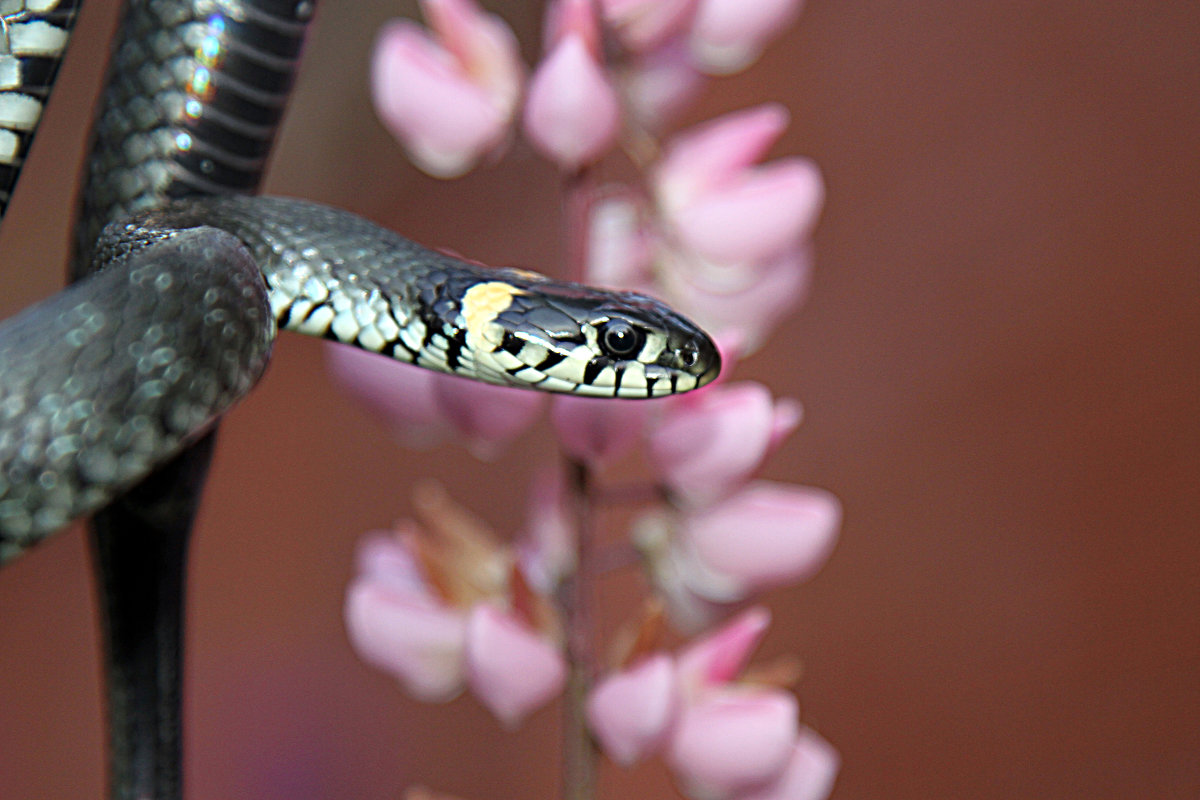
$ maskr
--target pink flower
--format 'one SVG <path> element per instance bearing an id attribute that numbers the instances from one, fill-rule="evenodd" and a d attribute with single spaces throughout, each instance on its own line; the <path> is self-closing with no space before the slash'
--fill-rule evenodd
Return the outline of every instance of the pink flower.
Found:
<path id="1" fill-rule="evenodd" d="M 770 622 L 770 615 L 765 607 L 753 607 L 739 614 L 714 631 L 692 643 L 679 656 L 679 676 L 689 696 L 695 696 L 733 681 L 744 668 L 765 634 Z"/>
<path id="2" fill-rule="evenodd" d="M 496 541 L 489 529 L 437 487 L 427 486 L 414 493 L 414 508 L 423 524 L 403 523 L 393 535 L 376 534 L 365 539 L 359 549 L 359 573 L 348 588 L 345 615 L 351 643 L 367 662 L 395 676 L 415 698 L 433 702 L 450 700 L 466 687 L 506 725 L 512 726 L 560 692 L 566 675 L 564 659 L 545 628 L 556 627 L 513 571 L 511 551 Z M 532 616 L 542 621 L 537 629 L 528 620 Z"/>
<path id="3" fill-rule="evenodd" d="M 551 420 L 561 446 L 566 454 L 575 459 L 593 466 L 603 465 L 624 454 L 637 441 L 652 403 L 640 400 L 627 401 L 565 396 L 560 396 L 553 399 L 551 406 Z"/>
<path id="4" fill-rule="evenodd" d="M 781 107 L 770 105 L 718 119 L 681 135 L 670 147 L 656 174 L 656 192 L 665 220 L 684 247 L 705 260 L 726 264 L 759 264 L 797 246 L 813 225 L 824 197 L 818 169 L 807 159 L 787 158 L 759 166 L 752 166 L 784 129 L 787 115 Z"/>
<path id="5" fill-rule="evenodd" d="M 765 457 L 800 421 L 800 407 L 794 400 L 774 401 L 767 387 L 753 381 L 721 385 L 680 399 L 648 434 L 649 453 L 654 467 L 672 489 L 694 502 L 708 501 L 719 497 L 746 480 L 759 466 Z"/>
<path id="6" fill-rule="evenodd" d="M 650 268 L 653 255 L 653 236 L 644 221 L 645 209 L 635 196 L 628 192 L 609 192 L 592 203 L 587 237 L 588 251 L 585 281 L 597 286 L 645 292 L 650 291 Z"/>
<path id="7" fill-rule="evenodd" d="M 586 707 L 590 726 L 606 753 L 619 764 L 629 764 L 654 753 L 663 753 L 689 796 L 706 800 L 742 800 L 746 792 L 775 792 L 763 797 L 789 797 L 788 791 L 804 789 L 815 800 L 821 787 L 828 787 L 836 770 L 837 754 L 814 734 L 799 727 L 797 703 L 793 695 L 773 687 L 739 682 L 738 677 L 766 629 L 769 619 L 766 610 L 757 607 L 739 615 L 718 630 L 687 647 L 675 660 L 661 652 L 603 678 L 589 696 Z"/>
<path id="8" fill-rule="evenodd" d="M 633 114 L 644 126 L 653 131 L 659 131 L 672 122 L 699 94 L 704 85 L 704 77 L 696 68 L 685 43 L 681 41 L 673 41 L 648 52 L 633 60 L 621 75 L 621 83 Z"/>
<path id="9" fill-rule="evenodd" d="M 736 683 L 736 679 L 766 631 L 770 616 L 764 608 L 751 608 L 686 648 L 678 657 L 677 673 L 684 699 L 683 709 L 668 746 L 668 759 L 694 797 L 725 798 L 777 778 L 784 768 L 798 736 L 798 708 L 794 696 L 781 690 Z"/>
<path id="10" fill-rule="evenodd" d="M 628 766 L 658 749 L 677 713 L 677 688 L 672 659 L 664 653 L 657 653 L 631 668 L 611 674 L 599 682 L 589 697 L 586 706 L 589 723 L 604 750 L 616 763 Z"/>
<path id="11" fill-rule="evenodd" d="M 769 40 L 783 31 L 798 15 L 803 0 L 758 0 L 748 3 L 743 0 L 700 0 L 698 10 L 691 29 L 691 49 L 698 63 L 708 72 L 715 74 L 728 74 L 739 71 L 754 61 Z"/>
<path id="12" fill-rule="evenodd" d="M 685 633 L 700 630 L 757 592 L 811 576 L 824 562 L 833 548 L 840 519 L 840 506 L 833 496 L 819 489 L 757 480 L 715 505 L 697 508 L 678 516 L 652 512 L 641 516 L 634 524 L 633 539 L 646 560 L 654 585 L 665 602 L 673 624 Z"/>
<path id="13" fill-rule="evenodd" d="M 372 65 L 372 87 L 375 104 L 385 124 L 404 145 L 416 165 L 435 177 L 455 177 L 468 171 L 484 156 L 498 151 L 505 143 L 520 91 L 523 71 L 515 38 L 503 20 L 482 11 L 472 0 L 422 0 L 422 7 L 438 38 L 433 38 L 422 28 L 406 20 L 390 22 L 379 34 Z"/>
<path id="14" fill-rule="evenodd" d="M 735 267 L 707 265 L 684 253 L 667 253 L 660 261 L 659 277 L 665 293 L 675 305 L 715 336 L 737 335 L 743 355 L 757 349 L 773 327 L 806 297 L 812 270 L 809 247 L 797 247 L 761 265 Z"/>
<path id="15" fill-rule="evenodd" d="M 531 78 L 524 113 L 525 131 L 534 145 L 563 169 L 574 170 L 602 156 L 614 143 L 620 124 L 620 107 L 616 92 L 595 50 L 593 22 L 588 14 L 563 10 L 559 15 L 565 26 L 553 42 L 548 53 Z M 575 0 L 563 0 L 570 5 Z"/>
<path id="16" fill-rule="evenodd" d="M 363 540 L 358 553 L 359 574 L 348 588 L 345 612 L 346 625 L 352 644 L 365 661 L 394 675 L 410 694 L 423 701 L 438 702 L 450 700 L 462 691 L 464 678 L 463 661 L 466 637 L 466 616 L 437 597 L 422 575 L 411 550 L 398 539 L 378 532 Z"/>
<path id="17" fill-rule="evenodd" d="M 802 726 L 787 765 L 776 780 L 747 794 L 740 795 L 738 800 L 824 800 L 831 793 L 840 764 L 840 759 L 835 749 L 812 730 Z"/>
<path id="18" fill-rule="evenodd" d="M 562 469 L 549 468 L 539 471 L 531 482 L 527 507 L 525 528 L 518 544 L 518 556 L 524 576 L 533 589 L 547 596 L 552 594 L 564 576 L 575 569 L 577 537 L 573 517 L 568 506 Z"/>
<path id="19" fill-rule="evenodd" d="M 690 21 L 696 10 L 697 0 L 600 0 L 601 10 L 607 22 L 615 31 L 622 44 L 632 52 L 644 52 L 661 44 L 668 38 L 682 31 Z"/>
<path id="20" fill-rule="evenodd" d="M 331 344 L 325 351 L 328 368 L 338 382 L 370 411 L 383 420 L 408 447 L 429 447 L 449 435 L 461 436 L 476 455 L 490 458 L 535 422 L 547 403 L 544 395 L 518 389 L 485 384 L 396 362 L 362 350 Z"/>
<path id="21" fill-rule="evenodd" d="M 794 696 L 778 690 L 729 690 L 713 693 L 684 708 L 671 738 L 667 755 L 671 767 L 681 778 L 689 795 L 702 798 L 725 798 L 754 788 L 779 776 L 788 761 L 798 734 L 798 707 Z"/>
<path id="22" fill-rule="evenodd" d="M 744 594 L 808 578 L 826 561 L 835 542 L 841 516 L 840 505 L 834 496 L 820 489 L 756 480 L 716 505 L 684 515 L 678 535 L 685 548 L 691 552 L 703 570 L 728 579 Z"/>
<path id="23" fill-rule="evenodd" d="M 561 653 L 530 628 L 508 612 L 488 604 L 473 607 L 468 619 L 465 655 L 468 681 L 474 694 L 507 726 L 514 727 L 529 713 L 559 694 L 565 681 L 566 667 Z"/>

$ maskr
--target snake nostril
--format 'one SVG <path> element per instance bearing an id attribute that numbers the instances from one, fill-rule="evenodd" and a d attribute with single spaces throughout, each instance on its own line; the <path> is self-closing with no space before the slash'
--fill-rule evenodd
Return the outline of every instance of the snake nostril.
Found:
<path id="1" fill-rule="evenodd" d="M 699 348 L 693 343 L 687 343 L 681 350 L 681 359 L 684 366 L 689 369 L 695 366 L 699 359 Z"/>

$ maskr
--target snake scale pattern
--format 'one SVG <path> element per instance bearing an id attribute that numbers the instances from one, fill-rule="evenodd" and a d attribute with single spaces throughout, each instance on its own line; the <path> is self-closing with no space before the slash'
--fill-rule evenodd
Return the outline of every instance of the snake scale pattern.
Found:
<path id="1" fill-rule="evenodd" d="M 90 516 L 108 650 L 112 798 L 181 798 L 179 698 L 181 603 L 187 539 L 220 417 L 262 376 L 278 328 L 329 338 L 428 368 L 502 385 L 604 397 L 654 398 L 698 388 L 715 378 L 721 364 L 713 342 L 695 325 L 653 298 L 559 282 L 522 270 L 492 270 L 425 248 L 353 214 L 297 199 L 255 197 L 289 94 L 314 3 L 309 0 L 130 0 L 117 35 L 83 182 L 70 287 L 0 324 L 0 565 L 77 518 Z M 8 205 L 81 0 L 0 0 L 0 210 Z"/>

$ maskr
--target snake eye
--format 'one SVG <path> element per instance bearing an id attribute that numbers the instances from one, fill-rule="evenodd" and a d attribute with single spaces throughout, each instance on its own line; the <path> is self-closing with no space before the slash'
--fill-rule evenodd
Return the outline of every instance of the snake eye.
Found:
<path id="1" fill-rule="evenodd" d="M 639 353 L 643 345 L 643 335 L 641 331 L 626 321 L 618 319 L 614 319 L 606 322 L 600 332 L 600 343 L 606 354 L 615 359 L 624 360 L 630 359 Z"/>

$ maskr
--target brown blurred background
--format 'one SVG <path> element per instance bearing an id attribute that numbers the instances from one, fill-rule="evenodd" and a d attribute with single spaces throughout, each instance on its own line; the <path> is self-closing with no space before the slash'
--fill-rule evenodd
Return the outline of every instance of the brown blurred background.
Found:
<path id="1" fill-rule="evenodd" d="M 1200 798 L 1200 564 L 1197 399 L 1200 371 L 1200 5 L 1193 2 L 855 3 L 812 0 L 798 26 L 749 73 L 717 82 L 693 119 L 775 98 L 790 105 L 795 121 L 776 153 L 808 153 L 823 166 L 830 197 L 817 236 L 819 263 L 811 300 L 740 372 L 805 402 L 805 426 L 767 466 L 767 476 L 832 488 L 847 507 L 842 539 L 828 567 L 811 583 L 769 597 L 777 619 L 763 652 L 803 654 L 802 716 L 838 747 L 845 761 L 834 798 Z M 357 535 L 407 512 L 409 487 L 417 476 L 435 475 L 506 531 L 521 523 L 525 473 L 551 450 L 542 431 L 490 466 L 449 447 L 422 455 L 401 450 L 327 382 L 318 342 L 285 335 L 265 382 L 226 422 L 193 549 L 186 761 L 190 798 L 394 798 L 418 781 L 474 799 L 555 797 L 555 713 L 544 710 L 511 736 L 468 698 L 446 708 L 417 705 L 356 659 L 345 642 L 339 610 Z M 364 70 L 374 29 L 414 3 L 359 0 L 324 4 L 267 187 L 351 208 L 424 240 L 498 263 L 553 264 L 560 255 L 555 174 L 522 145 L 500 166 L 450 184 L 417 175 L 371 114 Z M 104 785 L 95 609 L 82 534 L 74 528 L 0 573 L 0 799 L 98 798 Z M 0 242 L 0 315 L 7 315 L 60 287 L 74 173 L 115 7 L 92 0 Z M 675 797 L 663 770 L 653 765 L 629 775 L 605 772 L 606 797 Z M 538 26 L 525 3 L 491 3 L 511 20 L 532 58 Z"/>

